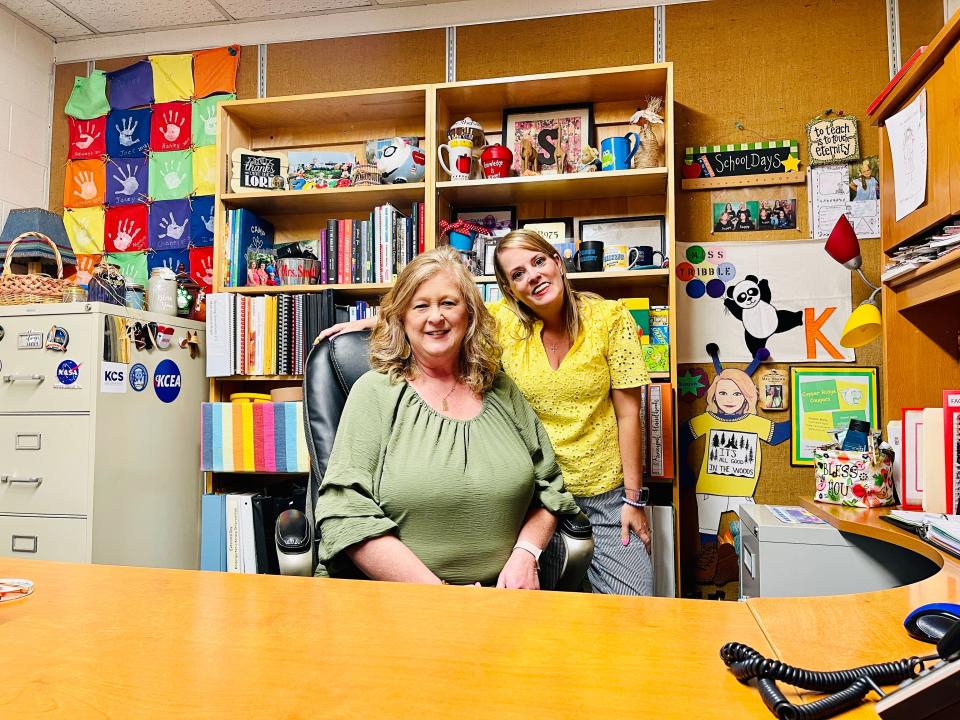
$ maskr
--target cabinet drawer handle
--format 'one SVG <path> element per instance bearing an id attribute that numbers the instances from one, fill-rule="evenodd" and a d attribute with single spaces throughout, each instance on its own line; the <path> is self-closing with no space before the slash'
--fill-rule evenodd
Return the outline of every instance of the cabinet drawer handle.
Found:
<path id="1" fill-rule="evenodd" d="M 45 376 L 42 374 L 35 373 L 30 375 L 24 374 L 10 374 L 2 376 L 5 383 L 11 383 L 19 381 L 29 381 L 41 383 L 45 380 Z"/>
<path id="2" fill-rule="evenodd" d="M 15 450 L 41 450 L 41 433 L 18 433 L 15 437 Z"/>
<path id="3" fill-rule="evenodd" d="M 32 553 L 34 554 L 38 552 L 38 537 L 34 536 L 12 535 L 11 552 Z M 30 545 L 26 545 L 22 544 L 18 546 L 18 541 L 25 541 L 31 543 Z"/>
<path id="4" fill-rule="evenodd" d="M 5 475 L 0 478 L 0 482 L 5 483 L 14 484 L 18 483 L 23 484 L 32 484 L 39 487 L 43 480 L 42 476 L 27 478 L 18 478 L 14 476 Z"/>

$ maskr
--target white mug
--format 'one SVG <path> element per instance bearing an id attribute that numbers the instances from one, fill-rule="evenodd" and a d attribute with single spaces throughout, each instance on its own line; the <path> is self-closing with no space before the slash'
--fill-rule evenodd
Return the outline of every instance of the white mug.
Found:
<path id="1" fill-rule="evenodd" d="M 441 144 L 438 148 L 438 157 L 440 164 L 453 181 L 462 181 L 469 180 L 471 176 L 473 157 L 473 141 L 466 138 L 452 138 L 448 144 Z M 443 161 L 443 149 L 447 150 L 449 165 Z"/>

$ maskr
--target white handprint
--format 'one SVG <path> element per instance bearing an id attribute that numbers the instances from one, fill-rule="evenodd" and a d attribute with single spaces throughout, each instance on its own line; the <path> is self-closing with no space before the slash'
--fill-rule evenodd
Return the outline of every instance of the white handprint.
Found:
<path id="1" fill-rule="evenodd" d="M 174 215 L 171 211 L 169 214 L 169 221 L 165 218 L 161 219 L 160 224 L 164 231 L 164 232 L 159 235 L 160 238 L 167 237 L 178 241 L 182 236 L 186 225 L 186 218 L 183 223 L 178 225 L 175 220 Z"/>
<path id="2" fill-rule="evenodd" d="M 137 127 L 138 123 L 133 117 L 123 118 L 121 125 L 114 125 L 119 134 L 119 141 L 122 146 L 129 147 L 133 145 L 137 140 L 132 136 Z"/>
<path id="3" fill-rule="evenodd" d="M 100 133 L 95 128 L 89 121 L 86 126 L 78 125 L 78 130 L 80 138 L 75 144 L 79 149 L 88 149 L 96 139 L 100 137 Z"/>
<path id="4" fill-rule="evenodd" d="M 114 245 L 118 251 L 125 251 L 132 243 L 140 232 L 140 228 L 134 227 L 134 222 L 130 219 L 126 219 L 118 225 L 116 236 L 114 240 Z"/>
<path id="5" fill-rule="evenodd" d="M 214 214 L 212 210 L 209 218 L 204 218 L 201 216 L 204 226 L 208 232 L 214 232 Z"/>
<path id="6" fill-rule="evenodd" d="M 201 179 L 205 184 L 212 185 L 214 184 L 216 175 L 215 173 L 216 169 L 214 165 L 211 163 L 202 166 L 200 170 Z"/>
<path id="7" fill-rule="evenodd" d="M 139 182 L 135 176 L 135 171 L 130 164 L 125 164 L 126 172 L 124 172 L 124 168 L 117 165 L 120 175 L 113 175 L 113 178 L 121 184 L 122 188 L 114 193 L 128 196 L 132 196 L 139 190 Z"/>
<path id="8" fill-rule="evenodd" d="M 180 135 L 181 129 L 185 119 L 180 117 L 178 112 L 174 110 L 170 110 L 164 113 L 162 120 L 166 125 L 161 128 L 161 132 L 167 141 L 172 142 L 176 141 Z"/>
<path id="9" fill-rule="evenodd" d="M 200 118 L 204 124 L 204 131 L 206 135 L 216 135 L 216 116 L 214 107 L 211 106 L 207 108 L 207 114 L 200 117 Z"/>
<path id="10" fill-rule="evenodd" d="M 177 174 L 177 169 L 173 161 L 165 161 L 164 165 L 161 168 L 161 172 L 165 183 L 168 189 L 172 190 L 176 188 L 185 180 L 186 175 Z"/>
<path id="11" fill-rule="evenodd" d="M 83 200 L 89 200 L 93 198 L 97 195 L 97 191 L 92 172 L 84 171 L 74 177 L 74 182 L 79 186 L 79 190 L 74 189 L 73 194 L 79 197 Z"/>
<path id="12" fill-rule="evenodd" d="M 212 286 L 213 282 L 212 272 L 213 274 L 212 263 L 210 260 L 206 258 L 200 261 L 199 275 L 204 285 Z"/>

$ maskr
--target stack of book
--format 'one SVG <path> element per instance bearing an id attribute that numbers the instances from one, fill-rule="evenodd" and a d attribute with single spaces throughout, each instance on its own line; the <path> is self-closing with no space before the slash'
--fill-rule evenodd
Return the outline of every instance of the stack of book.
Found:
<path id="1" fill-rule="evenodd" d="M 279 565 L 276 553 L 274 527 L 279 514 L 290 507 L 304 511 L 305 489 L 297 487 L 284 497 L 254 493 L 208 494 L 202 495 L 201 514 L 201 546 L 200 569 L 212 571 L 269 574 L 279 575 Z"/>
<path id="2" fill-rule="evenodd" d="M 960 248 L 960 224 L 948 224 L 936 233 L 917 243 L 901 247 L 893 253 L 891 262 L 886 264 L 881 275 L 881 281 L 887 282 L 897 277 L 920 267 Z"/>
<path id="3" fill-rule="evenodd" d="M 649 298 L 623 298 L 623 302 L 636 323 L 638 333 L 643 350 L 645 363 L 649 372 L 669 372 L 670 368 L 669 341 L 669 310 L 668 306 L 650 305 Z"/>
<path id="4" fill-rule="evenodd" d="M 333 292 L 291 294 L 285 293 L 254 296 L 225 293 L 213 293 L 207 296 L 207 377 L 219 377 L 237 375 L 301 375 L 306 358 L 315 339 L 320 332 L 333 324 L 375 316 L 379 309 L 363 300 L 339 305 Z"/>
<path id="5" fill-rule="evenodd" d="M 960 390 L 943 390 L 942 395 L 943 401 L 941 407 L 925 408 L 902 408 L 902 420 L 888 422 L 888 436 L 901 438 L 902 458 L 900 465 L 900 500 L 905 509 L 921 509 L 926 512 L 954 514 L 960 511 Z"/>
<path id="6" fill-rule="evenodd" d="M 224 258 L 224 287 L 241 287 L 247 285 L 247 252 L 252 249 L 268 252 L 273 249 L 275 232 L 273 224 L 267 220 L 244 208 L 229 210 L 227 214 L 226 239 Z"/>
<path id="7" fill-rule="evenodd" d="M 321 230 L 316 254 L 320 262 L 320 284 L 388 283 L 415 257 L 424 251 L 425 233 L 423 202 L 413 204 L 407 216 L 388 203 L 374 208 L 367 220 L 345 219 L 328 219 L 326 230 Z"/>
<path id="8" fill-rule="evenodd" d="M 497 302 L 503 298 L 498 283 L 478 283 L 478 289 L 484 302 L 491 303 Z"/>

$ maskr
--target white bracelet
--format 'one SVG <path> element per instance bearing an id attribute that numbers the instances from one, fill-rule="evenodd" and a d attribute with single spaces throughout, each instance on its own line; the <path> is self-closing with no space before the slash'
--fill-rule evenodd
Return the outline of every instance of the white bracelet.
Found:
<path id="1" fill-rule="evenodd" d="M 521 549 L 531 554 L 534 558 L 537 570 L 540 570 L 539 560 L 542 550 L 532 543 L 522 540 L 518 540 L 512 549 Z"/>

